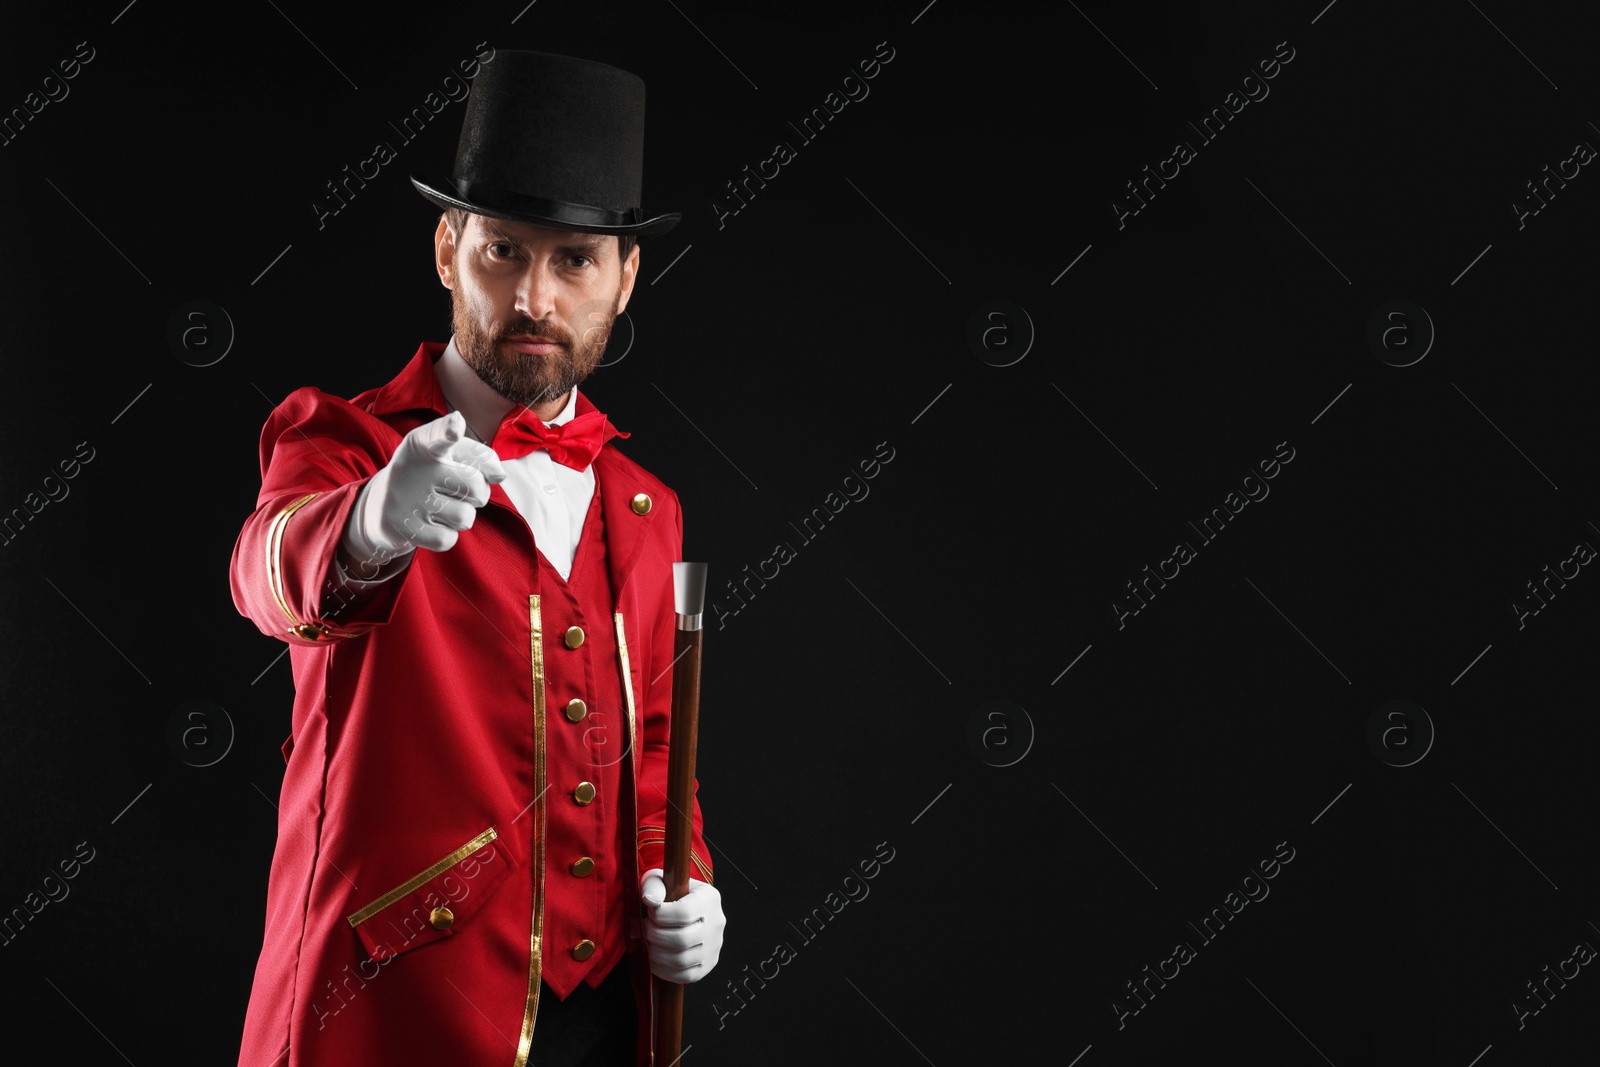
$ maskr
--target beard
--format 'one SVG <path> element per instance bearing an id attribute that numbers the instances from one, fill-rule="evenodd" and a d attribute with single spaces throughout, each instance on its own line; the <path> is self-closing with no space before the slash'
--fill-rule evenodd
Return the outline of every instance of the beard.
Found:
<path id="1" fill-rule="evenodd" d="M 589 376 L 603 358 L 620 304 L 620 286 L 608 309 L 601 300 L 580 307 L 578 319 L 590 323 L 577 338 L 559 322 L 536 323 L 522 316 L 506 324 L 497 334 L 485 330 L 466 304 L 459 285 L 452 290 L 453 329 L 458 352 L 481 380 L 510 401 L 527 407 L 561 398 Z M 501 342 L 515 334 L 561 346 L 557 352 L 541 355 L 510 351 L 502 355 Z"/>

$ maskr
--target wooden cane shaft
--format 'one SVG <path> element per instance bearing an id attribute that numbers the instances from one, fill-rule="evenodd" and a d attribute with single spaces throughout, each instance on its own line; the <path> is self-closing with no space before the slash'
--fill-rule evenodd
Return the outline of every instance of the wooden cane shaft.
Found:
<path id="1" fill-rule="evenodd" d="M 675 630 L 673 679 L 668 766 L 665 854 L 663 868 L 666 901 L 678 900 L 688 892 L 694 797 L 695 760 L 697 743 L 702 631 Z M 680 1057 L 684 985 L 654 978 L 656 1004 L 655 1067 L 667 1067 Z"/>
<path id="2" fill-rule="evenodd" d="M 690 859 L 700 680 L 702 631 L 675 630 L 674 660 L 668 768 L 665 854 L 663 870 L 667 901 L 679 900 L 687 891 L 691 872 Z"/>
<path id="3" fill-rule="evenodd" d="M 682 1031 L 683 985 L 657 978 L 652 978 L 656 999 L 655 1012 L 656 1016 L 655 1067 L 665 1067 L 676 1062 L 681 1055 Z"/>

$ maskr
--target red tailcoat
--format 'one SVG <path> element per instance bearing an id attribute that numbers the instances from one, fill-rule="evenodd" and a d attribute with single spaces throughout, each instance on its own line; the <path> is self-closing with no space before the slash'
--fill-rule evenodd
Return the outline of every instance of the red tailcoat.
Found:
<path id="1" fill-rule="evenodd" d="M 594 462 L 609 588 L 603 663 L 588 662 L 590 695 L 617 694 L 609 735 L 628 745 L 607 778 L 562 764 L 573 725 L 568 693 L 552 691 L 549 666 L 571 651 L 559 603 L 528 526 L 499 485 L 451 550 L 418 550 L 407 568 L 364 598 L 338 593 L 333 560 L 352 508 L 365 482 L 389 461 L 405 432 L 448 412 L 432 368 L 444 345 L 425 343 L 395 380 L 347 401 L 310 387 L 295 390 L 271 413 L 261 437 L 262 490 L 235 546 L 231 576 L 235 603 L 264 633 L 289 643 L 296 694 L 268 893 L 265 935 L 244 1028 L 240 1067 L 304 1067 L 366 1063 L 524 1064 L 537 1018 L 542 975 L 557 989 L 588 979 L 572 945 L 543 939 L 572 912 L 591 917 L 597 885 L 626 896 L 623 929 L 597 930 L 594 964 L 615 957 L 620 942 L 639 1005 L 639 1064 L 648 1064 L 652 1017 L 638 888 L 640 871 L 663 865 L 674 614 L 671 563 L 681 558 L 682 519 L 675 493 L 608 442 Z M 612 803 L 637 847 L 612 850 L 585 878 L 549 850 L 550 807 L 575 803 L 571 784 L 584 777 L 616 783 Z M 696 800 L 692 850 L 697 876 L 712 881 Z M 576 414 L 594 409 L 580 391 Z"/>

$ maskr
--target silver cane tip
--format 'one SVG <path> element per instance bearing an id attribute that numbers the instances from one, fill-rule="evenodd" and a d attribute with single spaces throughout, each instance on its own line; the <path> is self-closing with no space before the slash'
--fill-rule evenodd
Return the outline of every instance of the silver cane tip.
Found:
<path id="1" fill-rule="evenodd" d="M 704 563 L 688 562 L 673 562 L 673 575 L 676 613 L 681 616 L 700 616 L 704 610 L 708 565 Z"/>

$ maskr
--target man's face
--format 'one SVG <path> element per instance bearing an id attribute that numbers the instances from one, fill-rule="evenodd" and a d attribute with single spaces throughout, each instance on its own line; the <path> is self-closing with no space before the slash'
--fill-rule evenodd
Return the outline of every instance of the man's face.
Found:
<path id="1" fill-rule="evenodd" d="M 603 356 L 615 317 L 624 310 L 636 277 L 638 246 L 619 264 L 617 237 L 556 230 L 470 214 L 461 234 L 453 234 L 444 219 L 436 232 L 436 263 L 442 283 L 451 290 L 456 348 L 481 379 L 502 395 L 547 419 L 558 413 L 568 392 L 592 372 Z"/>

